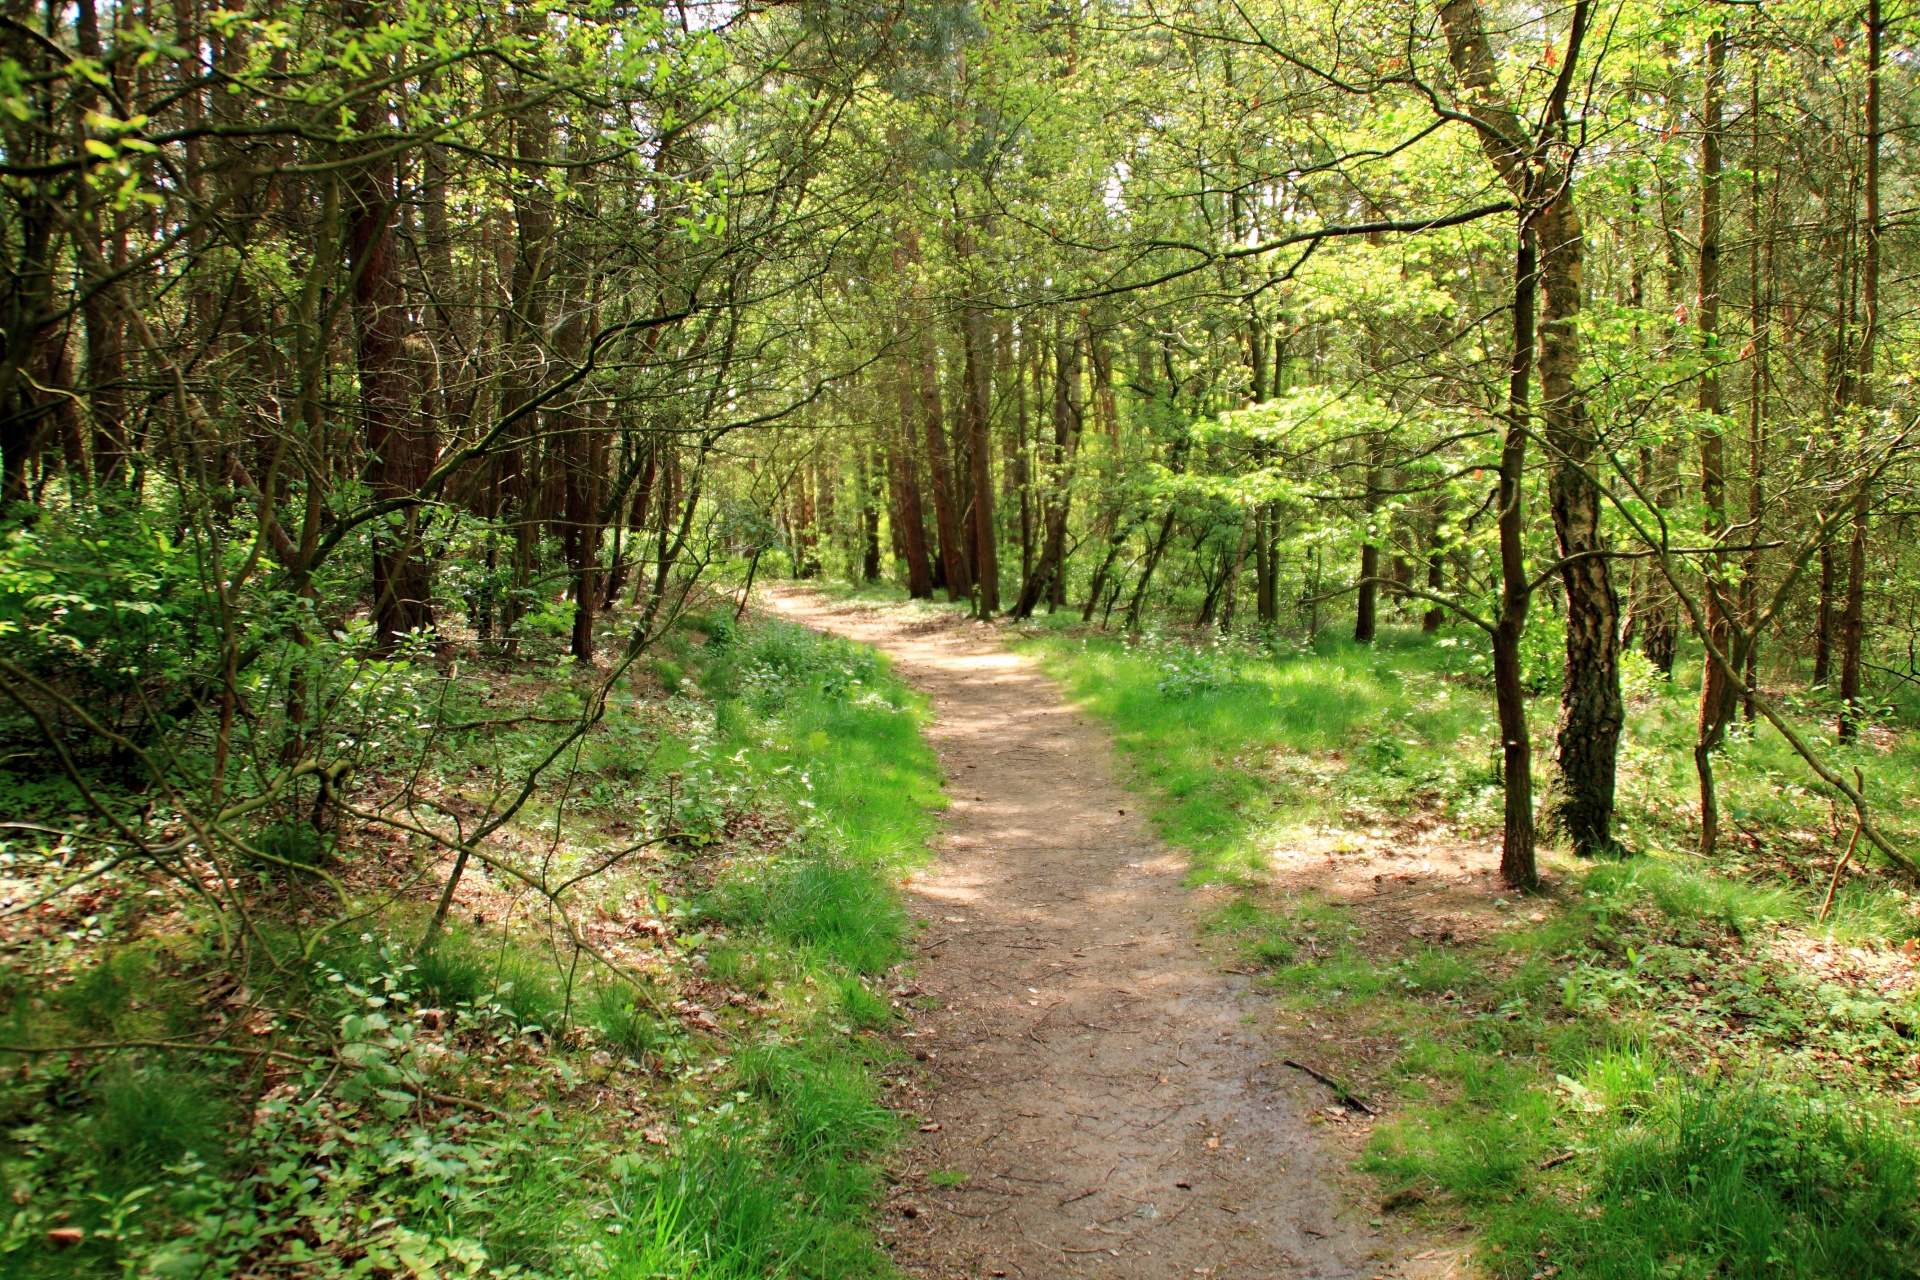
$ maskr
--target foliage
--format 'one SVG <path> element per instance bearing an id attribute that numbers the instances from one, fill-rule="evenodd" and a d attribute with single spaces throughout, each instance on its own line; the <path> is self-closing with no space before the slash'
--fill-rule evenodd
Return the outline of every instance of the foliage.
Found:
<path id="1" fill-rule="evenodd" d="M 937 782 L 909 694 L 864 650 L 775 623 L 736 624 L 719 613 L 696 617 L 674 643 L 690 666 L 690 690 L 718 690 L 711 716 L 681 714 L 643 732 L 658 703 L 638 702 L 595 735 L 595 764 L 664 812 L 713 811 L 712 823 L 664 879 L 614 871 L 591 886 L 600 910 L 634 898 L 661 915 L 663 961 L 634 980 L 555 943 L 550 929 L 451 919 L 428 948 L 417 944 L 426 903 L 373 896 L 356 918 L 279 954 L 312 958 L 231 977 L 211 917 L 187 907 L 165 934 L 120 917 L 111 944 L 47 951 L 60 984 L 43 1000 L 30 972 L 12 973 L 9 1046 L 121 1040 L 119 1053 L 14 1055 L 0 1098 L 10 1137 L 0 1152 L 0 1177 L 16 1211 L 0 1245 L 7 1275 L 353 1275 L 381 1269 L 438 1275 L 639 1276 L 884 1275 L 864 1223 L 895 1118 L 876 1102 L 871 1068 L 881 1047 L 862 1033 L 890 1022 L 892 1009 L 861 980 L 898 962 L 902 915 L 889 887 L 895 868 L 923 847 Z M 695 977 L 752 994 L 761 1011 L 722 1008 L 723 1025 L 669 1008 L 673 991 Z M 537 754 L 547 748 L 487 734 L 426 757 L 435 778 L 457 779 L 507 746 Z M 357 839 L 329 843 L 328 873 L 351 882 L 372 868 Z M 559 808 L 545 795 L 534 823 L 561 811 L 571 841 L 621 809 Z M 368 760 L 409 759 L 426 730 L 367 749 Z M 634 1118 L 609 1131 L 594 1111 L 610 1095 Z M 230 1028 L 207 1051 L 196 1046 L 211 1007 Z M 734 905 L 693 932 L 697 899 Z M 545 677 L 520 687 L 541 698 L 566 696 Z M 286 854 L 297 840 L 285 832 L 253 843 Z M 252 909 L 282 928 L 266 895 Z"/>

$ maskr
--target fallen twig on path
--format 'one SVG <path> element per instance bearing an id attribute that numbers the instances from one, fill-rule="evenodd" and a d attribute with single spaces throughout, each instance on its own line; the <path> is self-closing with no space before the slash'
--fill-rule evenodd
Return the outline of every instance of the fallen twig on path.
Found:
<path id="1" fill-rule="evenodd" d="M 1336 1101 L 1349 1106 L 1371 1116 L 1377 1117 L 1380 1113 L 1371 1107 L 1362 1099 L 1352 1093 L 1331 1077 L 1313 1068 L 1289 1058 L 1283 1060 L 1283 1065 L 1301 1071 L 1332 1090 Z"/>

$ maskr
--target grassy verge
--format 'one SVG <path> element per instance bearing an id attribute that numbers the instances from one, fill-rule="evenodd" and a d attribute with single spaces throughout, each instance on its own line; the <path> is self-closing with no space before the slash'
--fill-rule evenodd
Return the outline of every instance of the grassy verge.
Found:
<path id="1" fill-rule="evenodd" d="M 59 898 L 8 937 L 3 1044 L 43 1052 L 0 1052 L 0 1189 L 12 1206 L 0 1240 L 0 1274 L 18 1277 L 463 1274 L 642 1278 L 855 1277 L 890 1273 L 867 1225 L 881 1158 L 899 1130 L 877 1087 L 891 1052 L 874 1032 L 894 1017 L 886 983 L 906 924 L 893 884 L 924 846 L 939 799 L 936 762 L 918 735 L 921 706 L 870 651 L 774 621 L 735 627 L 722 610 L 684 626 L 495 847 L 555 880 L 592 870 L 554 907 L 511 877 L 472 868 L 446 934 L 428 951 L 417 943 L 443 864 L 412 844 L 348 833 L 309 853 L 353 901 L 328 903 L 318 881 L 263 869 L 251 934 L 235 940 L 160 877 L 101 877 L 85 899 Z M 561 675 L 518 667 L 475 678 L 448 695 L 449 720 L 512 722 L 506 731 L 449 732 L 434 742 L 424 791 L 447 814 L 555 739 L 534 716 L 575 706 L 580 692 Z M 7 851 L 17 877 L 27 850 Z"/>
<path id="2" fill-rule="evenodd" d="M 1492 711 L 1466 648 L 1399 634 L 1370 650 L 1340 643 L 1285 650 L 1035 632 L 1026 643 L 1081 702 L 1111 725 L 1167 838 L 1193 852 L 1197 877 L 1230 889 L 1211 926 L 1242 967 L 1260 971 L 1272 992 L 1271 1027 L 1291 1050 L 1312 1052 L 1387 1113 L 1355 1148 L 1380 1200 L 1380 1227 L 1471 1228 L 1479 1263 L 1501 1277 L 1913 1276 L 1920 1267 L 1920 1146 L 1908 1107 L 1920 1099 L 1920 1011 L 1912 969 L 1920 932 L 1913 899 L 1877 873 L 1843 874 L 1833 907 L 1820 919 L 1828 879 L 1841 852 L 1826 804 L 1776 743 L 1742 732 L 1723 763 L 1738 838 L 1718 865 L 1665 851 L 1688 847 L 1687 690 L 1637 676 L 1622 783 L 1624 829 L 1643 857 L 1597 865 L 1554 859 L 1549 895 L 1525 902 L 1434 866 L 1453 856 L 1488 864 L 1498 799 L 1491 774 Z M 1884 798 L 1913 787 L 1911 734 L 1891 732 L 1849 756 Z M 1346 1134 L 1359 1118 L 1334 1107 Z"/>

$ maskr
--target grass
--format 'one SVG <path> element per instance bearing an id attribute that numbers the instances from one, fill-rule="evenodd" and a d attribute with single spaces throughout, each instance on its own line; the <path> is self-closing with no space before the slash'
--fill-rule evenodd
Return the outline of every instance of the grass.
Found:
<path id="1" fill-rule="evenodd" d="M 1825 799 L 1771 732 L 1738 731 L 1719 767 L 1731 834 L 1719 863 L 1667 852 L 1691 847 L 1691 699 L 1684 682 L 1635 682 L 1621 784 L 1622 829 L 1642 857 L 1594 865 L 1557 860 L 1554 896 L 1463 943 L 1412 939 L 1307 886 L 1271 882 L 1269 853 L 1298 838 L 1338 851 L 1416 818 L 1465 839 L 1487 838 L 1498 824 L 1489 700 L 1468 646 L 1392 632 L 1372 649 L 1332 640 L 1293 648 L 1035 630 L 1024 642 L 1081 703 L 1111 726 L 1163 834 L 1193 853 L 1196 876 L 1234 889 L 1208 927 L 1271 987 L 1278 1031 L 1394 1045 L 1382 1060 L 1357 1064 L 1367 1094 L 1390 1103 L 1360 1162 L 1378 1183 L 1385 1224 L 1473 1227 L 1479 1264 L 1495 1277 L 1703 1278 L 1710 1276 L 1887 1277 L 1920 1274 L 1920 1134 L 1889 1093 L 1920 1097 L 1920 1009 L 1909 987 L 1883 990 L 1878 978 L 1920 928 L 1912 897 L 1875 874 L 1844 880 L 1826 920 L 1815 919 L 1838 848 Z M 1835 755 L 1861 767 L 1895 827 L 1913 822 L 1915 733 Z M 1860 948 L 1859 969 L 1806 967 L 1795 957 L 1813 946 Z M 1543 777 L 1551 730 L 1551 698 L 1533 708 Z"/>
<path id="2" fill-rule="evenodd" d="M 1493 720 L 1486 700 L 1446 680 L 1451 652 L 1396 634 L 1378 650 L 1332 640 L 1281 654 L 1219 644 L 1197 651 L 1174 639 L 1046 635 L 1025 642 L 1074 698 L 1110 724 L 1138 777 L 1159 800 L 1154 814 L 1164 837 L 1194 853 L 1199 877 L 1229 879 L 1255 873 L 1272 843 L 1307 828 L 1336 824 L 1352 811 L 1387 814 L 1416 796 L 1441 799 L 1470 819 L 1490 805 Z M 1306 761 L 1303 753 L 1321 753 L 1323 762 Z"/>
<path id="3" fill-rule="evenodd" d="M 603 823 L 666 820 L 674 839 L 579 891 L 582 911 L 658 916 L 654 966 L 639 988 L 571 952 L 525 910 L 491 926 L 456 913 L 430 950 L 417 947 L 427 901 L 382 905 L 312 943 L 264 904 L 258 934 L 292 963 L 223 959 L 205 937 L 144 937 L 91 950 L 53 990 L 24 973 L 2 986 L 12 1045 L 209 1035 L 209 1011 L 275 1009 L 299 1041 L 228 1029 L 213 1034 L 323 1057 L 314 1068 L 278 1067 L 267 1081 L 253 1063 L 140 1049 L 92 1060 L 62 1054 L 9 1059 L 0 1075 L 0 1188 L 15 1208 L 0 1232 L 0 1275 L 26 1277 L 187 1276 L 302 1268 L 316 1273 L 517 1274 L 527 1277 L 835 1278 L 889 1275 L 869 1228 L 882 1156 L 900 1128 L 878 1097 L 876 1068 L 892 1054 L 875 1032 L 894 1019 L 881 976 L 901 960 L 905 921 L 894 882 L 924 848 L 940 793 L 936 760 L 918 736 L 922 707 L 870 651 L 773 621 L 740 627 L 718 611 L 673 634 L 651 679 L 676 693 L 620 702 L 582 752 L 582 769 L 538 795 L 520 829 L 563 867 L 578 865 Z M 436 764 L 451 781 L 542 754 L 546 730 L 534 727 L 451 744 Z M 716 1002 L 704 1028 L 672 1002 L 692 978 L 743 994 L 747 1008 Z M 302 828 L 276 826 L 264 843 L 291 862 L 318 859 Z M 511 686 L 532 706 L 563 712 L 569 692 L 523 675 Z M 423 1089 L 475 1098 L 503 1115 L 421 1107 Z M 260 881 L 270 894 L 303 894 L 304 880 L 275 873 Z M 352 870 L 353 841 L 327 842 L 334 871 Z"/>
<path id="4" fill-rule="evenodd" d="M 616 1198 L 621 1230 L 610 1250 L 610 1276 L 649 1280 L 662 1275 L 700 1280 L 744 1280 L 771 1275 L 854 1277 L 887 1275 L 889 1269 L 862 1225 L 878 1179 L 872 1158 L 887 1147 L 899 1129 L 897 1119 L 878 1103 L 865 1063 L 817 1044 L 809 1048 L 763 1047 L 744 1054 L 736 1070 L 736 1102 L 697 1130 L 672 1160 L 634 1171 Z"/>

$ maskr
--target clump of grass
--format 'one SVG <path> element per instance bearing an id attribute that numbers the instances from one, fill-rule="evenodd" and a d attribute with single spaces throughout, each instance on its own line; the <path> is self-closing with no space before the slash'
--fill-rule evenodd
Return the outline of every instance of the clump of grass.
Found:
<path id="1" fill-rule="evenodd" d="M 628 1187 L 624 1201 L 626 1225 L 612 1247 L 611 1274 L 624 1280 L 649 1280 L 661 1274 L 698 1280 L 755 1280 L 768 1274 L 859 1278 L 891 1275 L 887 1262 L 860 1225 L 875 1196 L 879 1173 L 872 1159 L 897 1132 L 898 1120 L 879 1103 L 864 1065 L 819 1043 L 804 1049 L 786 1045 L 761 1045 L 739 1056 L 738 1085 L 757 1113 L 731 1112 L 698 1127 L 675 1159 Z M 763 1125 L 771 1140 L 756 1140 Z"/>
<path id="2" fill-rule="evenodd" d="M 1344 916 L 1340 909 L 1309 895 L 1288 901 L 1281 910 L 1245 892 L 1237 894 L 1206 923 L 1208 931 L 1232 937 L 1243 959 L 1266 970 L 1285 970 L 1300 958 L 1316 959 L 1322 939 L 1331 941 L 1345 929 Z"/>
<path id="3" fill-rule="evenodd" d="M 1911 1277 L 1920 1266 L 1920 1153 L 1911 1133 L 1846 1100 L 1758 1082 L 1675 1088 L 1603 1141 L 1588 1213 L 1568 1212 L 1559 1201 L 1539 1196 L 1525 1212 L 1493 1224 L 1492 1237 L 1522 1255 L 1542 1246 L 1571 1273 L 1600 1280 L 1652 1280 L 1656 1277 L 1770 1276 L 1875 1280 Z M 1502 1269 L 1510 1276 L 1529 1273 L 1517 1262 Z"/>
<path id="4" fill-rule="evenodd" d="M 491 972 L 482 998 L 491 1001 L 523 1027 L 537 1026 L 545 1030 L 555 1030 L 564 1015 L 566 996 L 563 981 L 537 955 L 513 946 L 502 946 L 493 959 Z"/>
<path id="5" fill-rule="evenodd" d="M 809 859 L 762 870 L 750 878 L 742 877 L 723 886 L 708 905 L 709 915 L 733 926 L 763 928 L 787 943 L 811 948 L 822 957 L 855 973 L 879 973 L 897 960 L 906 917 L 896 898 L 873 870 L 832 859 Z"/>
<path id="6" fill-rule="evenodd" d="M 254 861 L 257 868 L 266 875 L 297 875 L 319 869 L 333 857 L 333 851 L 327 838 L 309 823 L 301 821 L 285 821 L 266 826 L 254 834 L 249 843 L 251 848 L 263 856 Z"/>
<path id="7" fill-rule="evenodd" d="M 422 1005 L 450 1008 L 472 1005 L 480 999 L 488 985 L 488 966 L 469 934 L 456 925 L 443 930 L 430 947 L 415 953 L 411 961 L 414 967 L 413 977 Z"/>
<path id="8" fill-rule="evenodd" d="M 1804 917 L 1804 908 L 1789 891 L 1694 869 L 1684 868 L 1656 859 L 1636 859 L 1627 863 L 1595 865 L 1582 882 L 1587 899 L 1602 913 L 1618 912 L 1642 905 L 1655 907 L 1671 922 L 1683 926 L 1704 924 L 1719 927 L 1743 939 L 1762 924 Z"/>
<path id="9" fill-rule="evenodd" d="M 604 1042 L 632 1058 L 644 1061 L 647 1055 L 660 1053 L 678 1040 L 681 1034 L 678 1027 L 662 1019 L 646 1008 L 630 986 L 622 982 L 604 981 L 593 986 L 581 1003 L 581 1017 L 597 1031 Z"/>
<path id="10" fill-rule="evenodd" d="M 212 1165 L 224 1163 L 227 1124 L 231 1117 L 231 1105 L 193 1069 L 118 1064 L 97 1077 L 91 1089 L 93 1106 L 86 1126 L 83 1150 L 96 1178 L 95 1191 L 112 1198 L 156 1179 L 168 1168 L 193 1155 Z"/>
<path id="11" fill-rule="evenodd" d="M 895 1015 L 884 997 L 876 994 L 859 978 L 850 977 L 839 981 L 837 1007 L 850 1026 L 863 1030 L 878 1030 L 891 1024 Z"/>
<path id="12" fill-rule="evenodd" d="M 144 948 L 122 947 L 106 954 L 97 963 L 83 971 L 59 993 L 57 1005 L 79 1027 L 91 1032 L 110 1033 L 130 1010 L 133 1001 L 151 988 L 153 958 Z"/>

